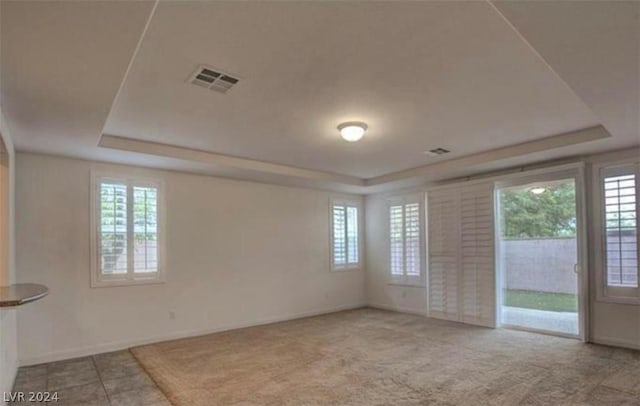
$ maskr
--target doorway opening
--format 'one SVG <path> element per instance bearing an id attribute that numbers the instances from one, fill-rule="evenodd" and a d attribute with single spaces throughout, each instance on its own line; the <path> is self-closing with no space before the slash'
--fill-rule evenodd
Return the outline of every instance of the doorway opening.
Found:
<path id="1" fill-rule="evenodd" d="M 576 178 L 548 180 L 499 188 L 497 194 L 497 211 L 499 227 L 497 256 L 501 287 L 498 292 L 499 316 L 502 325 L 511 327 L 576 337 L 581 335 L 580 298 L 579 235 L 578 209 L 576 195 Z"/>

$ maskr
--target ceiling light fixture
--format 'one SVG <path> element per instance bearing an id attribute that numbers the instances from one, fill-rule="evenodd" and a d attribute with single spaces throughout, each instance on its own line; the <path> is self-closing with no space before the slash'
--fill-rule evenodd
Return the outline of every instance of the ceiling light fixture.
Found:
<path id="1" fill-rule="evenodd" d="M 543 187 L 535 187 L 530 190 L 530 191 L 534 194 L 538 195 L 544 193 L 546 189 Z"/>
<path id="2" fill-rule="evenodd" d="M 354 142 L 358 141 L 362 138 L 368 127 L 365 123 L 361 122 L 346 122 L 341 124 L 337 127 L 340 133 L 341 137 L 345 140 L 349 142 Z"/>

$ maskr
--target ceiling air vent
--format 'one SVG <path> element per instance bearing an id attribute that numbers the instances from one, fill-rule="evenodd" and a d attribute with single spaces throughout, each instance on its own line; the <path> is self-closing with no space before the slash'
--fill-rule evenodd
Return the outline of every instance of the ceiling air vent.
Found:
<path id="1" fill-rule="evenodd" d="M 195 85 L 222 93 L 226 93 L 235 85 L 239 82 L 239 79 L 233 76 L 212 68 L 204 66 L 200 66 L 189 78 L 189 82 Z"/>
<path id="2" fill-rule="evenodd" d="M 437 156 L 449 153 L 450 151 L 446 149 L 442 148 L 437 148 L 427 151 L 425 151 L 425 154 L 432 156 Z"/>

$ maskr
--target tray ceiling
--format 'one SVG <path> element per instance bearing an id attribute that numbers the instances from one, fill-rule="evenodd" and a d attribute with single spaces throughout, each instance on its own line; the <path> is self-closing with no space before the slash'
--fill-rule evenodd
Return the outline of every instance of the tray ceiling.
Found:
<path id="1" fill-rule="evenodd" d="M 441 176 L 452 176 L 500 160 L 491 151 L 502 150 L 526 164 L 528 151 L 511 147 L 533 143 L 548 137 L 605 124 L 606 129 L 550 147 L 542 157 L 549 159 L 637 144 L 637 110 L 625 110 L 601 100 L 613 83 L 598 81 L 599 91 L 589 93 L 583 70 L 595 77 L 604 73 L 605 63 L 575 72 L 591 45 L 607 56 L 607 42 L 637 45 L 638 33 L 633 18 L 623 21 L 623 27 L 599 42 L 580 43 L 581 38 L 593 38 L 592 30 L 607 32 L 611 19 L 591 24 L 601 10 L 576 4 L 574 9 L 505 2 L 390 2 L 101 2 L 62 2 L 9 1 L 1 3 L 2 108 L 18 150 L 176 169 L 282 183 L 292 179 L 342 184 L 344 190 L 365 191 L 368 183 L 425 175 L 434 164 L 452 161 Z M 193 72 L 202 65 L 239 79 L 228 92 L 216 92 L 191 84 Z M 364 121 L 370 126 L 363 140 L 353 144 L 342 141 L 336 128 L 340 122 Z M 633 82 L 633 59 L 617 59 L 613 68 L 625 72 L 625 80 Z M 609 5 L 613 14 L 637 9 L 637 5 Z M 130 140 L 129 147 L 100 140 L 103 133 L 116 140 Z M 449 149 L 450 153 L 436 158 L 423 152 L 436 148 Z M 191 160 L 190 150 L 210 154 L 206 160 Z M 158 145 L 183 150 L 177 154 L 158 153 Z M 615 114 L 626 114 L 627 126 L 616 125 Z M 488 161 L 464 161 L 464 157 L 483 155 Z M 579 38 L 569 35 L 574 27 L 587 32 Z M 627 89 L 626 100 L 637 101 L 638 95 Z M 554 30 L 540 28 L 560 26 L 561 20 L 566 28 Z M 568 45 L 583 52 L 566 53 Z"/>

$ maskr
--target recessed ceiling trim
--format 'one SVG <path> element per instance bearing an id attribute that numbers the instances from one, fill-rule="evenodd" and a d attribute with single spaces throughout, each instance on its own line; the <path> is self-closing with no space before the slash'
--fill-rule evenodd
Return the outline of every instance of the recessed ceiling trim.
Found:
<path id="1" fill-rule="evenodd" d="M 153 5 L 146 20 L 142 31 L 127 65 L 126 69 L 111 103 L 110 107 L 104 120 L 101 127 L 103 132 L 104 131 L 110 116 L 122 92 L 128 76 L 131 71 L 137 56 L 140 51 L 143 41 L 150 26 L 160 1 L 161 0 L 154 0 Z"/>
<path id="2" fill-rule="evenodd" d="M 101 147 L 178 159 L 224 166 L 259 172 L 286 176 L 317 181 L 333 182 L 351 186 L 362 186 L 371 188 L 385 184 L 419 178 L 431 174 L 457 168 L 477 165 L 548 150 L 606 138 L 611 136 L 603 126 L 594 126 L 523 143 L 469 155 L 458 158 L 372 178 L 366 179 L 345 175 L 307 169 L 243 158 L 211 152 L 105 134 L 102 135 L 99 145 Z"/>
<path id="3" fill-rule="evenodd" d="M 476 165 L 538 152 L 582 143 L 607 138 L 612 136 L 603 126 L 599 125 L 586 128 L 509 146 L 469 155 L 437 163 L 426 165 L 411 169 L 397 172 L 368 179 L 364 182 L 368 186 L 373 186 L 406 179 L 428 175 L 430 173 L 447 170 L 448 169 Z"/>
<path id="4" fill-rule="evenodd" d="M 356 186 L 364 186 L 365 182 L 362 178 L 307 169 L 243 158 L 211 152 L 152 142 L 111 135 L 103 134 L 98 145 L 101 147 L 166 157 L 184 160 L 225 166 L 255 171 L 319 181 L 333 182 Z"/>

